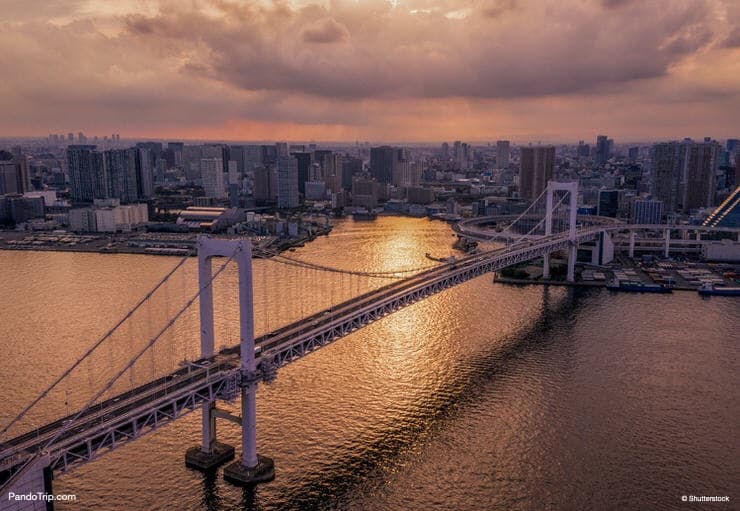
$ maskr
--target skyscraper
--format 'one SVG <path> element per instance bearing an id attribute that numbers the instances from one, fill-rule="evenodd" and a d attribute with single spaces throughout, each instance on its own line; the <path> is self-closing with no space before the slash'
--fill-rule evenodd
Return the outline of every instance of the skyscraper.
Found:
<path id="1" fill-rule="evenodd" d="M 73 201 L 91 202 L 97 198 L 107 198 L 110 187 L 109 178 L 104 167 L 102 155 L 96 151 L 96 145 L 69 145 L 67 149 L 67 160 L 69 175 L 71 197 Z"/>
<path id="2" fill-rule="evenodd" d="M 652 194 L 659 200 L 663 201 L 666 212 L 684 211 L 704 207 L 710 207 L 715 204 L 716 182 L 716 177 L 720 147 L 718 143 L 710 140 L 700 143 L 687 139 L 682 142 L 672 142 L 656 144 L 653 148 L 652 177 Z"/>
<path id="3" fill-rule="evenodd" d="M 283 156 L 278 158 L 277 181 L 277 190 L 278 194 L 277 203 L 278 208 L 297 208 L 300 204 L 299 200 L 298 177 L 298 161 L 296 158 Z"/>
<path id="4" fill-rule="evenodd" d="M 226 196 L 225 182 L 223 168 L 223 161 L 219 158 L 203 158 L 200 162 L 200 170 L 205 196 L 220 199 Z"/>
<path id="5" fill-rule="evenodd" d="M 379 182 L 384 184 L 388 184 L 392 182 L 394 161 L 398 151 L 396 148 L 388 146 L 375 147 L 370 149 L 370 173 L 373 178 Z"/>
<path id="6" fill-rule="evenodd" d="M 149 149 L 141 148 L 136 151 L 136 169 L 137 191 L 139 198 L 149 198 L 154 196 L 154 180 L 155 168 L 153 164 L 154 158 Z M 164 172 L 160 170 L 161 180 L 164 181 Z"/>
<path id="7" fill-rule="evenodd" d="M 596 149 L 595 160 L 596 164 L 601 164 L 605 163 L 608 159 L 609 155 L 609 145 L 610 145 L 608 137 L 604 135 L 597 136 L 595 151 Z"/>
<path id="8" fill-rule="evenodd" d="M 496 144 L 497 154 L 496 152 L 497 162 L 497 167 L 500 169 L 505 168 L 509 165 L 510 159 L 510 142 L 507 140 L 499 140 Z"/>
<path id="9" fill-rule="evenodd" d="M 682 206 L 684 211 L 704 207 L 711 207 L 715 205 L 716 179 L 720 147 L 717 142 L 706 139 L 703 143 L 685 142 L 688 146 L 685 153 L 686 159 L 684 166 L 684 176 L 682 180 Z"/>
<path id="10" fill-rule="evenodd" d="M 342 161 L 342 188 L 345 190 L 352 190 L 352 180 L 353 176 L 362 172 L 363 168 L 363 160 L 359 158 L 347 156 Z"/>
<path id="11" fill-rule="evenodd" d="M 652 162 L 651 171 L 652 185 L 651 192 L 654 197 L 662 202 L 666 212 L 675 212 L 680 202 L 679 189 L 682 165 L 682 145 L 676 142 L 654 144 L 652 151 Z"/>
<path id="12" fill-rule="evenodd" d="M 15 162 L 11 160 L 0 161 L 0 195 L 11 194 L 17 194 L 21 192 L 17 177 L 17 166 Z"/>
<path id="13" fill-rule="evenodd" d="M 628 158 L 630 163 L 633 163 L 637 161 L 639 154 L 639 147 L 630 147 L 628 151 Z"/>
<path id="14" fill-rule="evenodd" d="M 555 153 L 555 146 L 538 146 L 536 147 L 521 147 L 521 156 L 519 180 L 519 192 L 521 197 L 527 199 L 535 199 L 546 188 L 548 180 L 552 179 Z"/>
<path id="15" fill-rule="evenodd" d="M 104 151 L 103 156 L 103 162 L 108 179 L 108 186 L 107 197 L 119 199 L 121 203 L 129 203 L 137 201 L 139 197 L 139 186 L 137 176 L 137 149 L 118 149 Z"/>
<path id="16" fill-rule="evenodd" d="M 305 183 L 308 179 L 309 175 L 309 171 L 312 161 L 312 153 L 308 152 L 292 152 L 291 156 L 297 160 L 298 170 L 298 181 L 299 193 L 305 194 Z"/>

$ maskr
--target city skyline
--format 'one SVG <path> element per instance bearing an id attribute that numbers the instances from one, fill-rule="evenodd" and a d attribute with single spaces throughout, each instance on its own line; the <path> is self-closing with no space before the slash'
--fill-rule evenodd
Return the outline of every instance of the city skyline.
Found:
<path id="1" fill-rule="evenodd" d="M 617 141 L 664 140 L 709 136 L 719 139 L 735 137 L 740 101 L 740 5 L 724 0 L 694 0 L 664 4 L 614 0 L 562 3 L 504 0 L 465 4 L 452 1 L 273 3 L 201 0 L 184 5 L 167 1 L 121 1 L 112 6 L 92 0 L 59 0 L 55 2 L 8 2 L 0 29 L 4 68 L 14 70 L 0 88 L 4 115 L 0 123 L 0 136 L 41 136 L 73 130 L 94 134 L 123 132 L 126 137 L 225 140 L 405 141 L 506 140 L 560 143 L 607 133 Z"/>

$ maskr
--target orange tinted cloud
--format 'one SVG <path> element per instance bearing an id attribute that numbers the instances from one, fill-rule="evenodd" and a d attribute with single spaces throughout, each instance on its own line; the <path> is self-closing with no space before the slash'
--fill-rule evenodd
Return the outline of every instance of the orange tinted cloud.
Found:
<path id="1" fill-rule="evenodd" d="M 740 10 L 735 2 L 719 0 L 677 0 L 669 3 L 623 0 L 583 1 L 529 0 L 483 0 L 471 3 L 448 0 L 294 2 L 290 3 L 226 0 L 123 2 L 114 4 L 79 0 L 44 0 L 35 11 L 28 1 L 8 0 L 6 21 L 0 23 L 0 66 L 13 70 L 0 85 L 0 134 L 39 134 L 77 129 L 90 133 L 117 131 L 128 135 L 233 139 L 350 140 L 437 140 L 457 138 L 480 140 L 502 136 L 523 140 L 570 140 L 604 131 L 625 140 L 710 135 L 718 137 L 736 135 L 740 95 L 740 49 L 736 43 Z"/>

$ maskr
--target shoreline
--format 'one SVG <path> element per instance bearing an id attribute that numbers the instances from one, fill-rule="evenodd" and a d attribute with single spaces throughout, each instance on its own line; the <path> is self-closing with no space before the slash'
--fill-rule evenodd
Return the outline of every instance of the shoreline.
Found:
<path id="1" fill-rule="evenodd" d="M 112 241 L 104 236 L 100 236 L 87 242 L 79 243 L 72 245 L 50 242 L 46 244 L 7 244 L 8 240 L 3 238 L 4 233 L 12 232 L 14 238 L 20 239 L 24 236 L 44 233 L 29 231 L 0 231 L 0 251 L 62 252 L 81 253 L 150 255 L 176 257 L 189 256 L 193 257 L 197 256 L 194 239 L 189 239 L 184 237 L 179 240 L 163 240 L 163 243 L 170 243 L 170 247 L 144 246 L 134 246 L 129 244 L 137 237 L 121 238 Z M 309 235 L 303 235 L 290 239 L 283 239 L 275 238 L 263 248 L 258 242 L 253 244 L 253 248 L 262 248 L 279 253 L 302 246 L 314 240 L 319 236 L 327 236 L 331 231 L 331 227 Z M 94 233 L 81 236 L 96 236 Z M 259 255 L 252 255 L 256 258 L 264 257 Z M 68 236 L 78 236 L 70 232 Z M 231 238 L 237 236 L 225 236 Z"/>
<path id="2" fill-rule="evenodd" d="M 493 280 L 494 283 L 498 283 L 512 285 L 548 285 L 568 287 L 591 287 L 606 288 L 606 282 L 587 282 L 581 281 L 571 282 L 555 280 L 545 280 L 523 279 L 519 279 L 507 277 L 502 277 L 496 276 Z M 697 292 L 697 288 L 685 286 L 673 286 L 670 290 L 677 291 L 688 291 Z"/>

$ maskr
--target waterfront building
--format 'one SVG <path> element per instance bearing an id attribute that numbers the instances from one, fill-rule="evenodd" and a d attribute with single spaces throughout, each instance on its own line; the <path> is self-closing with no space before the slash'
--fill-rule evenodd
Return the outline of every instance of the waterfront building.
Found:
<path id="1" fill-rule="evenodd" d="M 102 154 L 96 151 L 96 145 L 69 145 L 67 149 L 67 160 L 69 176 L 71 197 L 73 201 L 86 202 L 91 202 L 95 199 L 109 198 L 110 180 L 105 168 Z"/>
<path id="2" fill-rule="evenodd" d="M 717 142 L 709 140 L 699 143 L 687 139 L 682 142 L 672 142 L 656 144 L 653 148 L 652 175 L 652 194 L 658 199 L 663 201 L 667 212 L 688 211 L 699 208 L 710 207 L 715 204 L 716 184 L 716 175 L 718 167 L 719 146 Z"/>

